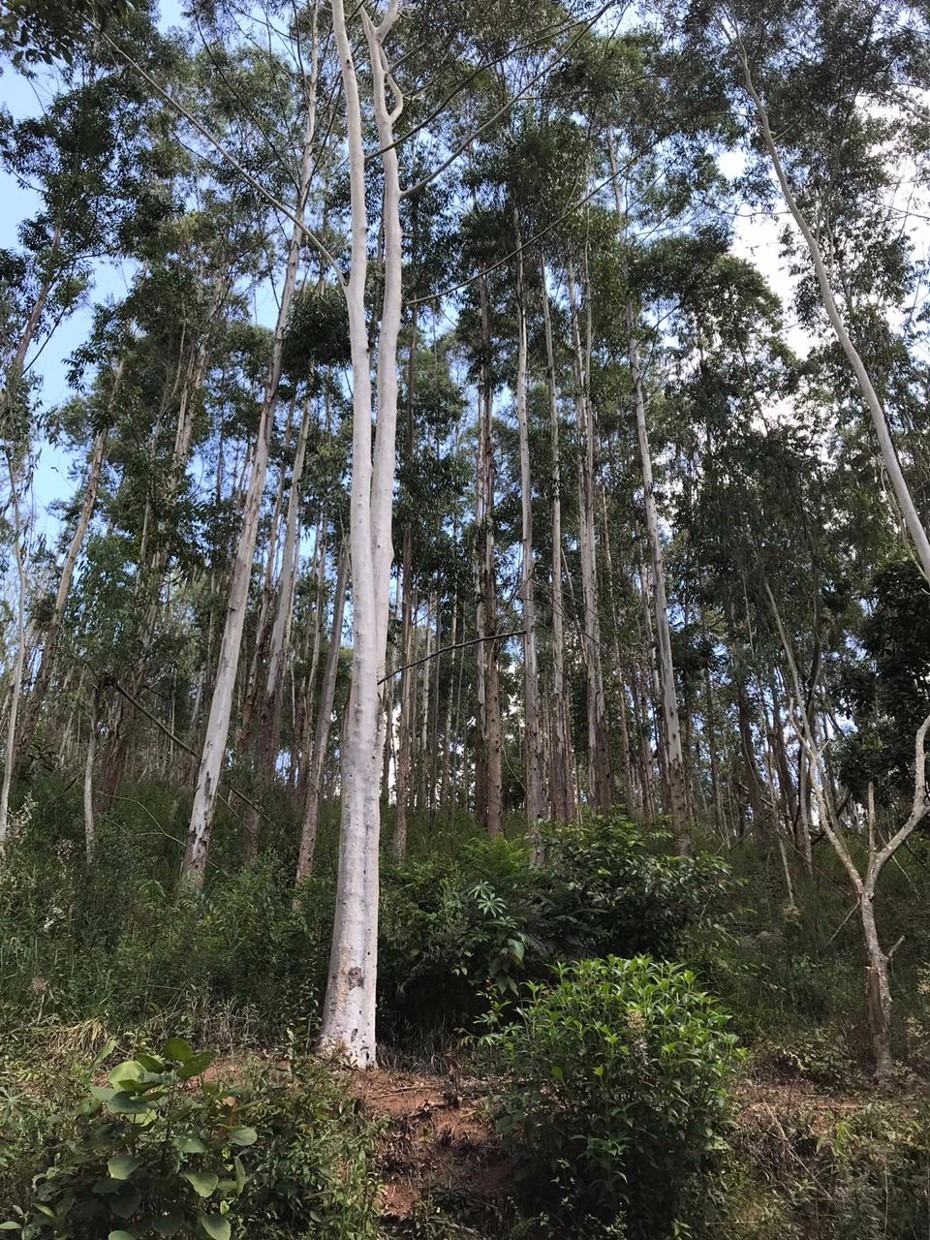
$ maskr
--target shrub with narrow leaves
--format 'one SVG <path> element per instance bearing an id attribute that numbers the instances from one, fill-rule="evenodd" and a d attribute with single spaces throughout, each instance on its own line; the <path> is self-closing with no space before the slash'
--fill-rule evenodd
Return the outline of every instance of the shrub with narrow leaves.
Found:
<path id="1" fill-rule="evenodd" d="M 533 1185 L 550 1193 L 554 1210 L 583 1235 L 610 1234 L 624 1218 L 630 1235 L 657 1240 L 671 1234 L 687 1209 L 688 1192 L 698 1177 L 708 1176 L 726 1145 L 730 1081 L 740 1056 L 726 1016 L 716 1001 L 698 988 L 694 976 L 680 965 L 655 962 L 647 957 L 609 958 L 560 967 L 553 986 L 531 985 L 515 1019 L 504 1025 L 499 1018 L 485 1041 L 510 1084 L 499 1104 L 498 1123 L 503 1136 L 520 1153 Z"/>

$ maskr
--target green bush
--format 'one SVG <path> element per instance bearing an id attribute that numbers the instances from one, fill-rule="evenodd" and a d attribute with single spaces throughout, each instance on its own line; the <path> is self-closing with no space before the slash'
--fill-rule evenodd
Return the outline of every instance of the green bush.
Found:
<path id="1" fill-rule="evenodd" d="M 20 1232 L 23 1240 L 102 1240 L 135 1240 L 154 1235 L 206 1236 L 213 1240 L 230 1240 L 236 1200 L 246 1179 L 239 1151 L 256 1143 L 257 1132 L 242 1123 L 237 1099 L 228 1088 L 202 1079 L 197 1089 L 185 1085 L 206 1071 L 214 1057 L 208 1052 L 195 1053 L 185 1041 L 172 1039 L 159 1057 L 144 1052 L 110 1071 L 107 1086 L 94 1086 L 71 1120 L 69 1134 L 54 1146 L 52 1163 L 33 1176 L 30 1196 L 3 1225 L 4 1230 Z"/>
<path id="2" fill-rule="evenodd" d="M 657 963 L 644 956 L 626 960 L 613 957 L 560 967 L 555 986 L 531 985 L 514 1022 L 497 1025 L 485 1040 L 497 1066 L 511 1082 L 500 1104 L 498 1123 L 502 1135 L 520 1151 L 529 1176 L 548 1188 L 567 1225 L 576 1220 L 579 1235 L 616 1234 L 625 1217 L 630 1234 L 656 1240 L 670 1234 L 690 1208 L 687 1200 L 699 1177 L 704 1198 L 710 1193 L 710 1177 L 725 1147 L 728 1128 L 728 1085 L 740 1056 L 726 1016 L 715 1001 L 697 988 L 693 974 L 677 965 Z"/>
<path id="3" fill-rule="evenodd" d="M 727 882 L 725 863 L 709 855 L 681 859 L 661 852 L 667 837 L 651 836 L 617 812 L 605 818 L 587 817 L 580 823 L 548 827 L 545 836 L 547 859 L 544 866 L 532 867 L 526 847 L 506 840 L 474 840 L 465 845 L 458 858 L 411 862 L 385 870 L 380 931 L 379 970 L 382 1010 L 389 1028 L 453 1026 L 482 1012 L 487 989 L 515 997 L 521 981 L 545 979 L 556 962 L 613 954 L 628 956 L 644 953 L 663 958 L 671 955 Z"/>
<path id="4" fill-rule="evenodd" d="M 208 1052 L 195 1053 L 182 1039 L 173 1038 L 158 1057 L 142 1050 L 110 1071 L 107 1085 L 86 1086 L 93 1068 L 79 1061 L 48 1083 L 56 1093 L 54 1109 L 35 1096 L 28 1100 L 5 1091 L 0 1097 L 0 1230 L 20 1232 L 24 1240 L 127 1240 L 153 1240 L 157 1236 L 282 1240 L 376 1240 L 378 1184 L 371 1155 L 373 1132 L 332 1072 L 320 1061 L 296 1060 L 286 1073 L 257 1058 L 203 1076 L 214 1057 Z M 68 1104 L 74 1082 L 85 1081 L 78 1101 Z"/>
<path id="5" fill-rule="evenodd" d="M 238 1204 L 243 1236 L 274 1240 L 296 1240 L 312 1236 L 316 1240 L 374 1240 L 377 1236 L 379 1182 L 374 1172 L 371 1150 L 373 1132 L 355 1103 L 325 1065 L 313 1059 L 295 1059 L 287 1075 L 265 1071 L 246 1083 L 245 1110 L 260 1139 L 249 1153 L 246 1182 Z"/>

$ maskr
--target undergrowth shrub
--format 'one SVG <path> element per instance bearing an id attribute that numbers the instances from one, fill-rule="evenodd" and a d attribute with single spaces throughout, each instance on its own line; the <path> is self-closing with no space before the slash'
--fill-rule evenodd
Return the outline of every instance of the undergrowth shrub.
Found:
<path id="1" fill-rule="evenodd" d="M 111 1069 L 104 1084 L 86 1085 L 94 1074 L 91 1065 L 75 1064 L 73 1075 L 85 1081 L 83 1095 L 75 1103 L 63 1098 L 0 1100 L 0 1230 L 20 1233 L 24 1240 L 147 1240 L 162 1235 L 194 1240 L 306 1240 L 377 1240 L 377 1183 L 371 1153 L 374 1132 L 328 1067 L 319 1061 L 296 1060 L 287 1072 L 253 1059 L 221 1070 L 211 1052 L 196 1052 L 182 1039 L 172 1038 L 159 1056 L 143 1050 Z"/>
<path id="2" fill-rule="evenodd" d="M 791 1106 L 756 1108 L 740 1127 L 734 1139 L 729 1208 L 725 1227 L 720 1230 L 731 1240 L 892 1240 L 923 1240 L 930 1232 L 930 1116 L 926 1109 L 889 1103 L 865 1105 L 858 1112 L 805 1109 L 802 1100 Z"/>
<path id="3" fill-rule="evenodd" d="M 580 1236 L 617 1235 L 624 1218 L 630 1235 L 659 1240 L 694 1213 L 698 1186 L 705 1205 L 713 1198 L 711 1177 L 726 1146 L 730 1081 L 740 1057 L 727 1017 L 715 1000 L 698 989 L 693 975 L 678 965 L 659 963 L 643 956 L 625 960 L 613 957 L 559 967 L 554 986 L 528 985 L 526 998 L 509 1024 L 497 1015 L 485 1040 L 495 1067 L 511 1081 L 499 1104 L 498 1128 L 521 1156 L 532 1186 L 547 1193 L 564 1225 Z"/>
<path id="4" fill-rule="evenodd" d="M 102 835 L 97 862 L 91 871 L 65 840 L 42 858 L 26 849 L 15 849 L 0 873 L 0 1036 L 53 1020 L 69 1024 L 96 1016 L 116 1029 L 145 1028 L 155 1040 L 177 1031 L 194 1040 L 226 1045 L 281 1041 L 288 1026 L 314 1028 L 326 973 L 334 896 L 331 885 L 317 880 L 303 887 L 296 903 L 284 862 L 271 856 L 238 873 L 216 876 L 204 893 L 178 892 L 140 869 L 134 871 L 121 853 L 123 831 Z"/>
<path id="5" fill-rule="evenodd" d="M 390 1029 L 452 1027 L 484 1010 L 486 991 L 516 997 L 521 981 L 545 979 L 554 963 L 610 954 L 629 956 L 645 953 L 662 958 L 675 954 L 688 928 L 700 921 L 709 902 L 727 883 L 727 865 L 712 855 L 684 858 L 665 854 L 666 836 L 648 834 L 617 811 L 606 818 L 587 817 L 580 823 L 548 827 L 545 832 L 546 864 L 534 868 L 525 845 L 502 839 L 468 841 L 457 858 L 442 858 L 386 868 L 381 913 L 379 965 L 382 1010 Z"/>

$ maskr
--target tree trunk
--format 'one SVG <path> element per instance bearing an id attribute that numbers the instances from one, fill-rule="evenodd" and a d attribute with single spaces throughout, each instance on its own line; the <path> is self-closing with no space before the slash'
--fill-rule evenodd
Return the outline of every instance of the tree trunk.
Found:
<path id="1" fill-rule="evenodd" d="M 577 294 L 573 276 L 570 270 L 568 284 L 575 357 L 576 413 L 581 449 L 578 473 L 580 544 L 584 612 L 583 633 L 583 652 L 587 686 L 588 760 L 588 798 L 592 808 L 599 813 L 607 813 L 614 803 L 606 722 L 606 710 L 600 642 L 599 598 L 597 576 L 595 490 L 594 478 L 595 428 L 589 397 L 589 376 L 588 355 L 582 345 Z M 589 306 L 587 336 L 590 349 L 590 310 Z"/>
<path id="2" fill-rule="evenodd" d="M 207 727 L 197 778 L 181 878 L 195 887 L 203 886 L 219 784 L 225 759 L 234 690 L 245 619 L 278 387 L 281 374 L 283 345 L 304 236 L 303 224 L 313 167 L 313 142 L 315 127 L 315 92 L 310 99 L 304 136 L 300 183 L 287 260 L 286 272 L 274 336 L 273 353 L 266 381 L 243 518 L 231 575 L 226 620 L 221 641 Z M 317 54 L 314 40 L 314 64 Z"/>
<path id="3" fill-rule="evenodd" d="M 17 569 L 18 587 L 16 616 L 17 620 L 17 651 L 12 673 L 3 776 L 0 786 L 0 862 L 4 860 L 9 836 L 9 802 L 16 748 L 18 710 L 21 697 L 26 657 L 26 628 L 25 615 L 27 591 L 24 538 L 18 489 L 19 483 L 10 453 L 13 449 L 7 448 L 7 463 L 10 486 L 10 498 L 14 519 L 13 525 L 14 551 Z"/>
<path id="4" fill-rule="evenodd" d="M 627 303 L 626 313 L 629 341 L 630 365 L 643 486 L 647 533 L 650 549 L 653 578 L 657 657 L 663 726 L 662 736 L 665 756 L 665 768 L 670 800 L 669 807 L 677 853 L 688 856 L 693 850 L 685 773 L 671 643 L 663 552 L 656 505 L 642 378 L 636 334 L 637 324 L 632 304 Z"/>
<path id="5" fill-rule="evenodd" d="M 85 757 L 83 784 L 83 797 L 85 848 L 87 864 L 93 864 L 96 847 L 96 834 L 93 795 L 93 771 L 96 752 L 97 714 L 97 689 L 95 688 L 92 698 L 89 722 L 89 731 Z"/>
<path id="6" fill-rule="evenodd" d="M 322 793 L 322 781 L 328 746 L 340 654 L 349 563 L 349 549 L 344 544 L 340 550 L 333 605 L 333 613 L 330 640 L 317 714 L 316 726 L 307 765 L 308 773 L 306 798 L 302 825 L 299 855 L 295 881 L 298 886 L 312 875 L 317 841 Z"/>
<path id="7" fill-rule="evenodd" d="M 565 674 L 564 601 L 562 578 L 561 466 L 559 402 L 546 268 L 544 259 L 542 265 L 542 301 L 545 335 L 547 378 L 550 415 L 550 439 L 552 463 L 551 534 L 552 549 L 551 582 L 552 666 L 552 708 L 550 782 L 553 818 L 558 822 L 567 822 L 573 817 L 571 737 Z"/>
<path id="8" fill-rule="evenodd" d="M 517 317 L 518 349 L 515 400 L 518 426 L 521 487 L 521 589 L 523 624 L 525 745 L 525 804 L 528 838 L 531 844 L 533 864 L 541 865 L 545 856 L 539 828 L 547 813 L 543 768 L 534 590 L 534 561 L 532 515 L 532 497 L 527 390 L 528 347 L 526 303 L 522 254 L 522 231 L 516 209 L 514 213 L 517 256 Z"/>
<path id="9" fill-rule="evenodd" d="M 351 196 L 351 272 L 346 286 L 352 364 L 353 442 L 350 511 L 350 539 L 353 592 L 353 646 L 352 679 L 342 755 L 342 813 L 334 931 L 321 1034 L 321 1047 L 341 1053 L 354 1067 L 372 1067 L 376 1061 L 375 1005 L 376 1001 L 380 818 L 379 777 L 379 722 L 384 713 L 379 684 L 386 658 L 391 560 L 391 528 L 397 408 L 397 349 L 401 318 L 402 239 L 399 208 L 400 190 L 394 130 L 403 102 L 390 71 L 383 44 L 398 15 L 398 0 L 392 0 L 380 25 L 375 27 L 363 6 L 360 10 L 371 64 L 374 104 L 383 173 L 382 229 L 384 256 L 384 288 L 378 339 L 377 388 L 377 433 L 372 458 L 372 394 L 365 294 L 368 235 L 365 158 L 359 90 L 342 0 L 332 0 L 332 19 L 345 96 Z"/>
<path id="10" fill-rule="evenodd" d="M 502 835 L 502 732 L 501 727 L 498 642 L 494 639 L 497 627 L 497 606 L 494 543 L 494 467 L 492 433 L 492 390 L 487 365 L 482 361 L 479 386 L 476 498 L 476 532 L 477 642 L 478 754 L 476 760 L 476 817 L 491 837 Z M 483 278 L 480 282 L 481 319 L 484 349 L 490 350 L 490 329 L 486 285 Z"/>
<path id="11" fill-rule="evenodd" d="M 305 405 L 297 443 L 288 502 L 281 574 L 276 612 L 272 629 L 267 671 L 258 727 L 259 749 L 259 783 L 262 787 L 273 781 L 280 743 L 285 668 L 299 564 L 299 525 L 300 489 L 311 416 L 311 403 L 308 398 Z M 245 859 L 248 864 L 257 857 L 260 818 L 256 808 L 250 808 L 246 822 L 245 845 Z"/>

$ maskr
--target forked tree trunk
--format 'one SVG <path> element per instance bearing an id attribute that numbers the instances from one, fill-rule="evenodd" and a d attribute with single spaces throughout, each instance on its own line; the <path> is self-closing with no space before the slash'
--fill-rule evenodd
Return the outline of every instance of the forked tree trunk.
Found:
<path id="1" fill-rule="evenodd" d="M 368 261 L 368 222 L 366 204 L 366 168 L 359 89 L 342 0 L 332 0 L 332 20 L 345 97 L 351 198 L 351 269 L 346 288 L 352 364 L 353 438 L 350 508 L 350 539 L 353 597 L 353 643 L 352 680 L 342 748 L 342 811 L 334 929 L 321 1032 L 321 1047 L 341 1054 L 355 1067 L 372 1067 L 376 1061 L 375 1019 L 379 888 L 381 689 L 386 657 L 392 551 L 391 532 L 397 408 L 397 350 L 401 319 L 402 242 L 398 158 L 393 131 L 404 101 L 391 74 L 383 44 L 398 15 L 398 0 L 392 0 L 380 25 L 375 27 L 363 5 L 359 10 L 368 49 L 383 180 L 382 227 L 384 260 L 377 371 L 377 433 L 372 457 L 372 394 L 365 292 Z"/>

